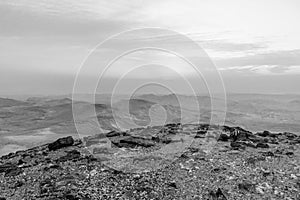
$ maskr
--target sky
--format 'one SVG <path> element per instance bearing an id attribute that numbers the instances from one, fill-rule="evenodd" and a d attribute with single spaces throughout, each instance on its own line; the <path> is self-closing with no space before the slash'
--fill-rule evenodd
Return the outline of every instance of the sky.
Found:
<path id="1" fill-rule="evenodd" d="M 75 91 L 85 93 L 94 91 L 94 87 L 98 87 L 97 92 L 102 93 L 111 92 L 116 84 L 119 91 L 125 93 L 131 91 L 128 86 L 137 88 L 145 83 L 152 82 L 167 86 L 180 93 L 190 93 L 184 88 L 192 82 L 192 87 L 197 87 L 205 89 L 205 83 L 209 83 L 208 87 L 211 92 L 220 92 L 220 81 L 224 83 L 225 92 L 248 93 L 299 93 L 300 77 L 300 28 L 299 24 L 300 14 L 299 9 L 300 1 L 296 0 L 252 0 L 229 0 L 225 1 L 215 0 L 166 0 L 162 1 L 156 0 L 147 1 L 137 0 L 126 1 L 110 0 L 21 0 L 0 0 L 0 95 L 11 94 L 63 94 L 72 92 L 76 75 L 80 77 L 80 89 Z M 167 51 L 155 49 L 143 49 L 134 51 L 113 62 L 110 68 L 105 71 L 108 62 L 124 50 L 139 46 L 143 47 L 150 44 L 156 46 L 163 46 Z M 201 76 L 195 76 L 196 72 L 190 64 L 179 58 L 183 55 L 188 60 L 200 59 L 196 66 L 201 72 Z M 95 86 L 94 80 L 98 80 L 100 75 L 102 79 L 101 87 Z M 134 31 L 145 28 L 145 31 Z M 155 27 L 158 31 L 148 28 Z"/>

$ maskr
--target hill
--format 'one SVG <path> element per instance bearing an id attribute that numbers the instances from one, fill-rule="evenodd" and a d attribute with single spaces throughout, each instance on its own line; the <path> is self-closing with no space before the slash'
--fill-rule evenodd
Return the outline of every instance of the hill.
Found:
<path id="1" fill-rule="evenodd" d="M 98 199 L 207 199 L 215 200 L 240 199 L 299 199 L 300 189 L 300 137 L 291 133 L 276 134 L 266 131 L 255 134 L 240 127 L 219 126 L 204 124 L 169 124 L 162 126 L 133 129 L 124 132 L 114 131 L 108 133 L 85 137 L 81 140 L 75 140 L 71 137 L 64 137 L 50 143 L 0 157 L 0 199 L 87 199 L 91 200 Z"/>

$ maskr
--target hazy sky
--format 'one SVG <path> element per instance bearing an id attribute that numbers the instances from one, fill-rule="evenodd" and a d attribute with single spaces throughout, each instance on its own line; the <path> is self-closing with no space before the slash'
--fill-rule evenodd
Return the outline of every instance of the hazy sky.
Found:
<path id="1" fill-rule="evenodd" d="M 205 50 L 220 72 L 224 80 L 226 91 L 230 92 L 257 93 L 299 93 L 300 77 L 300 28 L 299 24 L 300 14 L 300 1 L 296 0 L 229 0 L 225 1 L 209 0 L 163 0 L 153 0 L 149 1 L 135 0 L 126 1 L 102 0 L 0 0 L 0 94 L 59 94 L 71 92 L 75 75 L 85 58 L 96 45 L 110 36 L 130 29 L 146 27 L 157 27 L 173 30 L 187 36 L 196 42 Z M 164 64 L 169 65 L 169 69 L 149 66 L 136 71 L 127 77 L 128 81 L 133 83 L 137 80 L 149 79 L 171 81 L 176 84 L 178 73 L 187 77 L 194 75 L 192 70 L 174 57 L 149 51 L 141 51 L 128 56 L 116 63 L 115 67 L 106 75 L 106 79 L 117 79 L 137 64 L 148 64 L 155 60 Z M 176 41 L 173 35 L 165 35 L 158 39 L 159 42 Z M 179 49 L 185 48 L 185 43 L 179 42 L 173 44 Z M 85 74 L 87 80 L 93 76 L 93 70 Z M 100 64 L 100 71 L 105 68 Z M 106 48 L 108 54 L 112 49 Z"/>

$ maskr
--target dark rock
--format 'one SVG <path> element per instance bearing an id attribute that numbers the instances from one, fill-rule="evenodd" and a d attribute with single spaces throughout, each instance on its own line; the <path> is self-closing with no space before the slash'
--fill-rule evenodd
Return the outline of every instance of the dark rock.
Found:
<path id="1" fill-rule="evenodd" d="M 289 142 L 291 146 L 292 145 L 300 144 L 300 138 L 296 139 L 295 139 Z"/>
<path id="2" fill-rule="evenodd" d="M 233 149 L 245 149 L 245 145 L 244 147 L 243 143 L 239 142 L 231 142 L 230 145 Z"/>
<path id="3" fill-rule="evenodd" d="M 0 200 L 6 200 L 6 198 L 2 197 L 0 197 Z"/>
<path id="4" fill-rule="evenodd" d="M 271 135 L 272 134 L 268 131 L 263 131 L 262 133 L 258 133 L 256 134 L 262 137 L 267 137 Z"/>
<path id="5" fill-rule="evenodd" d="M 255 146 L 258 148 L 269 148 L 269 145 L 266 143 L 259 143 Z"/>
<path id="6" fill-rule="evenodd" d="M 238 189 L 241 190 L 248 191 L 248 192 L 254 189 L 254 184 L 247 182 L 242 182 L 244 183 L 239 183 L 238 185 Z"/>
<path id="7" fill-rule="evenodd" d="M 218 167 L 211 170 L 213 171 L 211 172 L 218 173 L 222 171 L 224 171 L 228 170 L 224 167 Z"/>
<path id="8" fill-rule="evenodd" d="M 257 161 L 255 157 L 250 157 L 246 159 L 246 163 L 251 165 L 255 165 Z"/>
<path id="9" fill-rule="evenodd" d="M 249 140 L 255 143 L 265 143 L 269 141 L 268 138 L 256 137 L 253 137 L 249 138 Z"/>
<path id="10" fill-rule="evenodd" d="M 160 138 L 157 136 L 152 136 L 151 139 L 152 140 L 158 143 L 159 141 L 160 143 Z"/>
<path id="11" fill-rule="evenodd" d="M 64 199 L 69 200 L 79 200 L 81 199 L 74 194 L 70 193 L 71 194 L 66 194 L 64 195 Z"/>
<path id="12" fill-rule="evenodd" d="M 126 138 L 123 138 L 119 140 L 112 140 L 112 143 L 118 147 L 120 148 L 123 147 L 129 148 L 142 147 L 150 147 L 155 145 L 155 143 L 154 141 L 141 138 L 135 137 L 130 137 Z"/>
<path id="13" fill-rule="evenodd" d="M 277 154 L 283 154 L 284 150 L 282 149 L 276 149 L 274 153 Z"/>
<path id="14" fill-rule="evenodd" d="M 165 125 L 167 127 L 178 127 L 182 124 L 180 123 L 170 123 Z"/>
<path id="15" fill-rule="evenodd" d="M 111 171 L 113 175 L 118 175 L 123 173 L 123 172 L 118 170 L 112 169 L 112 171 Z"/>
<path id="16" fill-rule="evenodd" d="M 205 138 L 205 135 L 201 134 L 196 134 L 195 138 Z"/>
<path id="17" fill-rule="evenodd" d="M 170 187 L 177 188 L 177 186 L 176 182 L 172 182 L 168 184 L 169 186 Z"/>
<path id="18" fill-rule="evenodd" d="M 81 155 L 79 151 L 75 150 L 74 150 L 67 152 L 67 155 L 63 156 L 58 159 L 59 162 L 64 162 L 70 160 L 74 160 L 80 158 L 80 154 Z"/>
<path id="19" fill-rule="evenodd" d="M 112 131 L 108 133 L 107 132 L 106 137 L 115 137 L 125 136 L 129 135 L 125 132 L 122 132 Z"/>
<path id="20" fill-rule="evenodd" d="M 84 159 L 86 159 L 87 163 L 97 162 L 99 160 L 97 158 L 92 155 L 88 155 L 87 157 L 86 155 Z"/>
<path id="21" fill-rule="evenodd" d="M 12 158 L 16 156 L 16 154 L 14 153 L 9 153 L 9 154 L 2 156 L 1 159 L 4 160 Z"/>
<path id="22" fill-rule="evenodd" d="M 23 172 L 23 170 L 22 169 L 18 167 L 16 167 L 9 169 L 5 174 L 5 176 L 16 176 Z"/>
<path id="23" fill-rule="evenodd" d="M 57 164 L 51 164 L 53 163 L 49 164 L 50 165 L 46 168 L 53 169 L 62 169 L 62 167 L 61 166 Z"/>
<path id="24" fill-rule="evenodd" d="M 287 139 L 292 140 L 296 138 L 297 136 L 297 135 L 292 133 L 286 132 L 283 133 L 283 134 Z"/>
<path id="25" fill-rule="evenodd" d="M 287 156 L 291 156 L 295 154 L 292 152 L 287 152 L 285 153 Z"/>
<path id="26" fill-rule="evenodd" d="M 227 134 L 221 133 L 218 139 L 218 141 L 224 141 L 225 142 L 229 140 L 230 138 Z"/>
<path id="27" fill-rule="evenodd" d="M 227 200 L 226 196 L 225 196 L 220 188 L 218 188 L 216 192 L 212 191 L 210 191 L 209 195 L 211 196 L 213 200 Z"/>
<path id="28" fill-rule="evenodd" d="M 234 127 L 224 126 L 223 127 L 223 131 L 227 132 L 231 132 L 230 133 L 234 131 L 236 129 Z"/>
<path id="29" fill-rule="evenodd" d="M 21 159 L 18 161 L 18 165 L 21 165 L 26 163 L 27 162 L 22 159 Z"/>
<path id="30" fill-rule="evenodd" d="M 61 138 L 52 143 L 48 144 L 48 148 L 50 151 L 54 151 L 58 149 L 66 147 L 71 146 L 74 144 L 74 138 L 73 140 L 72 136 L 68 136 L 68 137 Z"/>
<path id="31" fill-rule="evenodd" d="M 263 152 L 262 155 L 272 157 L 276 156 L 275 155 L 273 152 L 267 151 L 269 152 Z"/>
<path id="32" fill-rule="evenodd" d="M 200 151 L 200 149 L 198 148 L 192 147 L 190 147 L 188 148 L 191 153 L 195 153 Z"/>
<path id="33" fill-rule="evenodd" d="M 187 159 L 190 157 L 185 153 L 183 153 L 180 157 L 180 158 Z"/>
<path id="34" fill-rule="evenodd" d="M 267 141 L 271 144 L 279 144 L 279 142 L 277 141 L 278 140 L 274 138 L 272 139 L 269 141 Z"/>
<path id="35" fill-rule="evenodd" d="M 271 172 L 269 171 L 263 171 L 262 173 L 263 177 L 266 177 L 271 175 Z"/>
<path id="36" fill-rule="evenodd" d="M 168 134 L 173 134 L 174 135 L 178 133 L 178 130 L 173 128 L 168 130 Z"/>
<path id="37" fill-rule="evenodd" d="M 208 130 L 210 126 L 209 124 L 201 124 L 198 128 L 198 130 Z"/>
<path id="38" fill-rule="evenodd" d="M 22 186 L 23 185 L 25 184 L 21 181 L 19 180 L 17 181 L 16 181 L 13 188 L 17 188 Z"/>
<path id="39" fill-rule="evenodd" d="M 172 142 L 172 138 L 170 137 L 165 136 L 165 137 L 160 138 L 159 141 L 160 142 L 164 144 L 168 144 Z M 154 141 L 156 141 L 155 139 Z"/>
<path id="40" fill-rule="evenodd" d="M 17 166 L 18 165 L 10 164 L 3 164 L 5 165 L 1 165 L 0 168 L 0 173 L 5 173 L 5 176 L 16 176 L 20 174 L 21 172 L 22 174 L 22 169 Z"/>
<path id="41" fill-rule="evenodd" d="M 204 135 L 208 132 L 205 130 L 199 130 L 198 132 L 197 130 L 197 135 Z"/>
<path id="42" fill-rule="evenodd" d="M 252 156 L 247 158 L 246 157 L 245 161 L 247 164 L 254 165 L 257 163 L 255 162 L 264 161 L 265 161 L 266 158 L 263 156 Z"/>
<path id="43" fill-rule="evenodd" d="M 14 165 L 10 164 L 2 164 L 4 165 L 0 165 L 0 173 L 4 173 L 8 170 Z"/>
<path id="44" fill-rule="evenodd" d="M 248 140 L 249 138 L 254 136 L 251 132 L 247 131 L 240 127 L 234 127 L 233 129 L 229 129 L 231 130 L 230 133 L 230 139 L 234 141 Z"/>

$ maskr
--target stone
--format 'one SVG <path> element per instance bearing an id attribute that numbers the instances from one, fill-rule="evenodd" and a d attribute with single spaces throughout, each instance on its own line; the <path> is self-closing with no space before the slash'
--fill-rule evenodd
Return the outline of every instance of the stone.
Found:
<path id="1" fill-rule="evenodd" d="M 199 130 L 198 132 L 197 130 L 197 135 L 204 135 L 208 132 L 205 130 Z"/>
<path id="2" fill-rule="evenodd" d="M 225 142 L 229 140 L 230 138 L 227 134 L 221 133 L 218 139 L 218 141 L 224 141 Z"/>
<path id="3" fill-rule="evenodd" d="M 211 196 L 213 200 L 227 200 L 226 196 L 224 194 L 220 188 L 218 188 L 217 191 L 213 192 L 215 191 L 210 191 L 209 195 Z"/>
<path id="4" fill-rule="evenodd" d="M 202 134 L 197 134 L 196 133 L 195 138 L 205 138 L 206 136 Z"/>
<path id="5" fill-rule="evenodd" d="M 292 152 L 287 152 L 285 153 L 287 156 L 291 156 L 295 154 Z"/>
<path id="6" fill-rule="evenodd" d="M 68 155 L 63 156 L 58 159 L 59 162 L 64 162 L 70 160 L 74 160 L 80 158 L 81 154 L 80 152 L 76 150 L 71 150 L 73 151 L 70 151 L 66 154 Z"/>
<path id="7" fill-rule="evenodd" d="M 256 147 L 259 148 L 269 148 L 269 145 L 266 143 L 257 143 Z"/>
<path id="8" fill-rule="evenodd" d="M 248 192 L 252 190 L 253 190 L 254 186 L 252 183 L 247 182 L 243 182 L 238 184 L 238 189 L 241 190 L 248 191 Z"/>
<path id="9" fill-rule="evenodd" d="M 20 174 L 21 172 L 22 174 L 22 169 L 17 166 L 18 165 L 10 164 L 4 164 L 0 166 L 0 173 L 5 173 L 5 176 L 16 176 Z"/>
<path id="10" fill-rule="evenodd" d="M 134 137 L 129 137 L 127 138 L 123 138 L 119 140 L 112 140 L 112 143 L 118 147 L 121 148 L 121 147 L 130 148 L 135 148 L 140 146 L 141 147 L 150 147 L 155 145 L 155 142 L 151 140 L 147 140 L 142 138 Z"/>
<path id="11" fill-rule="evenodd" d="M 268 151 L 269 152 L 264 152 L 261 154 L 267 157 L 274 157 L 276 155 L 272 152 Z"/>
<path id="12" fill-rule="evenodd" d="M 51 151 L 55 151 L 55 150 L 70 146 L 72 146 L 74 143 L 74 138 L 73 140 L 72 136 L 68 136 L 68 137 L 61 138 L 52 143 L 48 144 L 48 149 Z"/>
<path id="13" fill-rule="evenodd" d="M 116 137 L 125 136 L 128 134 L 126 132 L 122 132 L 112 131 L 108 133 L 107 132 L 106 137 Z"/>
<path id="14" fill-rule="evenodd" d="M 78 198 L 75 194 L 69 193 L 71 194 L 65 194 L 64 197 L 66 200 L 80 200 L 80 198 Z"/>
<path id="15" fill-rule="evenodd" d="M 272 134 L 268 131 L 263 131 L 262 133 L 258 133 L 256 134 L 262 137 L 266 137 L 271 135 Z"/>
<path id="16" fill-rule="evenodd" d="M 172 182 L 168 184 L 170 187 L 177 188 L 177 186 L 176 182 Z"/>
<path id="17" fill-rule="evenodd" d="M 243 143 L 239 142 L 231 142 L 230 145 L 233 149 L 245 149 L 245 145 L 244 147 Z"/>
<path id="18" fill-rule="evenodd" d="M 163 137 L 159 139 L 159 143 L 160 142 L 164 144 L 168 144 L 172 142 L 172 138 L 168 137 Z"/>

